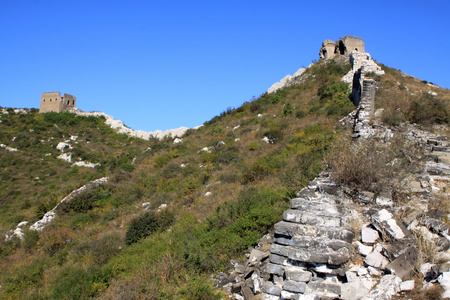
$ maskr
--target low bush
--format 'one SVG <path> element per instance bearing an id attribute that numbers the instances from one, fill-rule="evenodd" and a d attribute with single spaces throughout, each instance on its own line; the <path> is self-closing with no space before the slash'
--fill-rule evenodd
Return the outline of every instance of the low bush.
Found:
<path id="1" fill-rule="evenodd" d="M 135 218 L 131 221 L 128 229 L 125 236 L 125 242 L 129 245 L 135 243 L 141 239 L 146 237 L 157 231 L 161 231 L 167 229 L 171 225 L 174 220 L 173 214 L 165 210 L 157 214 L 153 212 L 147 212 Z"/>
<path id="2" fill-rule="evenodd" d="M 269 169 L 265 164 L 261 163 L 256 163 L 245 169 L 242 175 L 242 180 L 243 184 L 247 184 L 263 178 L 270 174 L 270 170 Z"/>
<path id="3" fill-rule="evenodd" d="M 433 96 L 429 94 L 424 94 L 420 99 L 413 102 L 410 107 L 411 121 L 417 123 L 428 125 L 435 123 L 441 124 L 450 122 L 450 104 L 442 99 Z"/>
<path id="4" fill-rule="evenodd" d="M 281 130 L 277 129 L 271 129 L 273 130 L 266 131 L 263 135 L 263 136 L 268 138 L 269 139 L 269 143 L 274 144 L 281 141 L 283 138 L 283 134 Z"/>
<path id="5" fill-rule="evenodd" d="M 341 183 L 360 190 L 365 190 L 377 193 L 391 188 L 395 188 L 401 178 L 402 172 L 410 171 L 414 166 L 410 164 L 410 156 L 414 154 L 415 148 L 410 142 L 404 139 L 399 138 L 392 141 L 387 145 L 382 143 L 378 143 L 375 139 L 369 139 L 352 144 L 349 140 L 343 139 L 334 144 L 327 155 L 327 161 L 333 170 L 336 180 Z"/>

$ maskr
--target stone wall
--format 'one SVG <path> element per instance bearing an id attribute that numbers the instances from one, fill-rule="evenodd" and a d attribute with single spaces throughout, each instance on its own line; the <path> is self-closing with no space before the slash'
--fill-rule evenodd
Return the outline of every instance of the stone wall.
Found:
<path id="1" fill-rule="evenodd" d="M 52 112 L 61 112 L 66 111 L 72 109 L 76 109 L 76 97 L 65 93 L 64 96 L 61 96 L 60 92 L 46 92 L 41 95 L 41 100 L 39 113 Z"/>

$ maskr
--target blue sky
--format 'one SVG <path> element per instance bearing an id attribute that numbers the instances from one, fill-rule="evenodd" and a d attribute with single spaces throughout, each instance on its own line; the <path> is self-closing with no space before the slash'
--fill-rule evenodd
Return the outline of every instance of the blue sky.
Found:
<path id="1" fill-rule="evenodd" d="M 101 111 L 113 116 L 134 129 L 150 131 L 200 125 L 230 107 L 236 107 L 267 90 L 273 83 L 318 59 L 318 51 L 324 38 L 335 40 L 346 35 L 358 36 L 365 40 L 365 48 L 377 61 L 446 88 L 450 88 L 448 51 L 450 47 L 450 1 L 305 1 L 280 0 L 276 1 L 215 0 L 205 1 L 138 1 L 60 0 L 56 1 L 0 0 L 0 107 L 39 107 L 41 93 L 55 91 L 76 95 L 78 108 L 85 111 Z"/>

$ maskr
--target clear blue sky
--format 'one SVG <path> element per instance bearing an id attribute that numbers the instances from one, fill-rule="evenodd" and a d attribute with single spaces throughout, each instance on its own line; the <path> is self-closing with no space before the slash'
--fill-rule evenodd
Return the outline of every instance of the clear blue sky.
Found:
<path id="1" fill-rule="evenodd" d="M 111 115 L 133 128 L 149 131 L 200 125 L 229 107 L 236 107 L 248 100 L 265 92 L 273 83 L 318 59 L 318 51 L 324 38 L 335 40 L 347 34 L 364 38 L 366 50 L 378 61 L 421 79 L 426 80 L 450 89 L 450 65 L 448 54 L 450 47 L 450 1 L 319 1 L 279 0 L 275 1 L 215 0 L 202 1 L 76 0 L 67 1 L 25 0 L 0 0 L 0 107 L 39 107 L 41 92 L 58 91 L 75 95 L 79 109 L 86 111 L 101 111 Z"/>

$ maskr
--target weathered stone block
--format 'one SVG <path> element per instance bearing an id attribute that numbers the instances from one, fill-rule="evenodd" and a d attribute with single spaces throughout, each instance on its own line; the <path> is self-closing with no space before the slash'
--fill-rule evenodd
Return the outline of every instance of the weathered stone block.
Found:
<path id="1" fill-rule="evenodd" d="M 250 255 L 248 259 L 248 263 L 252 265 L 256 265 L 257 264 L 268 257 L 270 254 L 270 252 L 268 251 L 261 251 L 256 249 L 252 249 L 250 253 Z"/>
<path id="2" fill-rule="evenodd" d="M 303 248 L 312 248 L 331 249 L 336 251 L 344 247 L 349 248 L 350 244 L 342 240 L 330 239 L 327 237 L 322 237 L 300 236 L 294 236 L 291 241 L 291 245 L 296 247 Z"/>
<path id="3" fill-rule="evenodd" d="M 289 280 L 285 280 L 284 282 L 283 289 L 284 290 L 297 293 L 304 293 L 306 288 L 306 283 L 302 282 L 298 282 Z"/>
<path id="4" fill-rule="evenodd" d="M 270 256 L 270 262 L 274 264 L 282 265 L 286 264 L 287 260 L 287 257 L 278 255 L 272 253 Z"/>
<path id="5" fill-rule="evenodd" d="M 383 248 L 382 252 L 386 257 L 392 261 L 393 260 L 404 253 L 405 253 L 408 248 L 412 247 L 416 247 L 417 242 L 416 241 L 414 237 L 410 236 L 401 239 L 388 244 L 383 244 L 382 248 Z"/>
<path id="6" fill-rule="evenodd" d="M 267 272 L 271 274 L 275 274 L 281 276 L 285 275 L 284 274 L 284 266 L 282 266 L 278 264 L 269 263 L 267 266 L 266 271 Z"/>
<path id="7" fill-rule="evenodd" d="M 299 282 L 309 282 L 312 276 L 312 273 L 308 271 L 301 267 L 291 266 L 286 266 L 285 271 L 286 279 Z"/>
<path id="8" fill-rule="evenodd" d="M 286 300 L 300 300 L 300 297 L 303 295 L 299 293 L 288 292 L 290 291 L 283 290 L 281 293 L 281 299 Z"/>
<path id="9" fill-rule="evenodd" d="M 372 289 L 369 293 L 364 299 L 371 300 L 391 299 L 391 297 L 399 292 L 402 281 L 398 276 L 394 275 L 384 275 L 374 289 Z"/>
<path id="10" fill-rule="evenodd" d="M 379 238 L 379 232 L 369 227 L 366 226 L 361 229 L 361 241 L 364 243 L 370 244 L 374 244 Z"/>
<path id="11" fill-rule="evenodd" d="M 398 221 L 392 218 L 392 214 L 387 211 L 388 210 L 383 209 L 376 214 L 372 216 L 372 223 L 374 227 L 381 232 L 387 234 L 388 236 L 397 240 L 401 239 L 409 235 L 409 231 Z"/>
<path id="12" fill-rule="evenodd" d="M 264 282 L 262 286 L 262 288 L 263 292 L 269 294 L 277 296 L 281 295 L 281 287 L 280 287 L 276 285 L 271 282 Z"/>
<path id="13" fill-rule="evenodd" d="M 366 257 L 364 261 L 367 265 L 380 269 L 385 269 L 386 267 L 389 263 L 388 259 L 378 252 L 373 252 L 366 256 Z"/>
<path id="14" fill-rule="evenodd" d="M 393 273 L 398 276 L 403 280 L 410 278 L 413 275 L 415 266 L 417 262 L 418 256 L 418 252 L 416 248 L 411 247 L 406 250 L 403 254 L 399 256 L 393 261 L 385 267 Z"/>
<path id="15" fill-rule="evenodd" d="M 271 247 L 271 251 L 269 251 L 273 254 L 275 254 L 287 257 L 291 248 L 290 246 L 287 246 L 273 243 Z"/>
<path id="16" fill-rule="evenodd" d="M 320 215 L 332 216 L 339 217 L 342 212 L 342 208 L 334 203 L 334 201 L 330 202 L 320 201 L 313 201 L 308 199 L 302 198 L 295 198 L 291 200 L 291 209 L 302 211 L 308 211 L 315 212 Z"/>
<path id="17" fill-rule="evenodd" d="M 316 264 L 316 266 L 308 268 L 311 270 L 317 273 L 332 275 L 345 276 L 346 270 L 344 267 L 333 267 L 332 265 L 326 264 Z"/>
<path id="18" fill-rule="evenodd" d="M 317 293 L 329 293 L 339 295 L 341 294 L 341 284 L 337 283 L 334 283 L 322 280 L 317 280 L 315 281 L 310 281 L 307 285 L 307 291 L 311 291 Z"/>
<path id="19" fill-rule="evenodd" d="M 245 300 L 254 300 L 254 295 L 252 291 L 249 287 L 245 287 L 243 288 L 242 288 L 241 292 L 244 297 Z"/>
<path id="20" fill-rule="evenodd" d="M 350 228 L 340 227 L 329 227 L 300 224 L 283 221 L 274 224 L 275 238 L 279 238 L 282 237 L 287 238 L 295 236 L 310 236 L 319 238 L 320 237 L 327 237 L 330 239 L 336 239 L 345 241 L 351 243 L 354 237 L 354 233 Z"/>
<path id="21" fill-rule="evenodd" d="M 373 247 L 371 246 L 367 246 L 357 241 L 355 244 L 358 246 L 358 251 L 361 255 L 366 256 L 372 252 L 373 251 Z"/>
<path id="22" fill-rule="evenodd" d="M 283 220 L 288 222 L 292 222 L 302 224 L 318 226 L 337 227 L 341 226 L 341 220 L 339 217 L 335 217 L 322 215 L 318 215 L 313 213 L 290 209 L 283 212 Z"/>
<path id="23" fill-rule="evenodd" d="M 320 263 L 325 263 L 333 265 L 340 265 L 348 261 L 349 257 L 349 250 L 346 248 L 342 248 L 337 251 L 330 250 L 326 249 L 295 249 L 291 248 L 289 252 L 288 258 L 294 260 L 303 262 Z"/>
<path id="24" fill-rule="evenodd" d="M 409 281 L 405 281 L 401 283 L 400 288 L 401 291 L 409 291 L 413 290 L 415 285 L 415 281 L 413 280 L 407 280 Z"/>
<path id="25" fill-rule="evenodd" d="M 341 289 L 341 299 L 346 300 L 354 300 L 361 299 L 368 294 L 368 293 L 376 283 L 374 280 L 368 279 L 358 279 L 351 282 L 349 282 L 342 284 Z"/>

